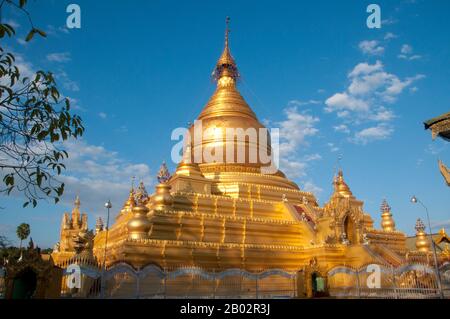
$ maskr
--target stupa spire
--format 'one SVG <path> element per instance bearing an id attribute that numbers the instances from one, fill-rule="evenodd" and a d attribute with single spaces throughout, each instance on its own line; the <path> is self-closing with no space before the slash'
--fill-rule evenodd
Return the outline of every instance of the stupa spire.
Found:
<path id="1" fill-rule="evenodd" d="M 386 200 L 387 199 L 384 199 L 381 205 L 380 209 L 382 214 L 381 215 L 381 225 L 383 230 L 391 232 L 391 231 L 395 231 L 395 223 L 392 216 L 391 212 L 391 208 Z"/>
<path id="2" fill-rule="evenodd" d="M 78 208 L 79 209 L 81 204 L 80 200 L 79 195 L 77 195 L 75 200 L 74 203 L 74 207 Z"/>
<path id="3" fill-rule="evenodd" d="M 335 176 L 333 184 L 334 184 L 334 188 L 335 194 L 337 194 L 341 195 L 345 197 L 351 197 L 352 195 L 352 193 L 349 187 L 345 181 L 344 180 L 343 173 L 342 169 L 339 169 L 338 174 L 339 175 Z"/>
<path id="4" fill-rule="evenodd" d="M 239 77 L 239 73 L 235 62 L 230 50 L 229 45 L 229 35 L 230 31 L 229 26 L 230 19 L 228 16 L 226 19 L 226 25 L 224 45 L 224 49 L 219 59 L 213 72 L 213 78 L 218 82 L 219 86 L 221 83 L 220 79 L 224 77 L 233 79 L 235 81 Z"/>

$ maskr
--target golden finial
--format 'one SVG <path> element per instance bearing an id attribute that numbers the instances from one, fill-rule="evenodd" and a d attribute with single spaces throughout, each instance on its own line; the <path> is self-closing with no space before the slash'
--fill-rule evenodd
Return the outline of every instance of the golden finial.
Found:
<path id="1" fill-rule="evenodd" d="M 225 40 L 224 49 L 219 59 L 213 72 L 213 78 L 217 81 L 223 77 L 227 77 L 236 80 L 239 76 L 236 64 L 231 54 L 229 47 L 229 33 L 230 31 L 229 26 L 230 18 L 227 16 L 226 21 Z"/>
<path id="2" fill-rule="evenodd" d="M 134 192 L 134 188 L 135 178 L 137 177 L 133 176 L 131 178 L 131 191 L 129 192 Z"/>
<path id="3" fill-rule="evenodd" d="M 79 208 L 81 204 L 79 196 L 77 195 L 75 200 L 74 202 L 74 206 L 77 208 Z"/>
<path id="4" fill-rule="evenodd" d="M 171 177 L 171 175 L 169 171 L 165 162 L 164 160 L 158 172 L 157 177 L 159 183 L 164 183 L 168 182 Z"/>
<path id="5" fill-rule="evenodd" d="M 381 225 L 383 230 L 388 232 L 395 231 L 395 223 L 392 216 L 391 212 L 391 208 L 387 202 L 385 198 L 382 203 L 380 208 L 382 213 L 381 216 Z"/>
<path id="6" fill-rule="evenodd" d="M 228 48 L 228 42 L 230 28 L 229 30 L 230 17 L 228 15 L 226 18 L 226 22 L 225 39 L 225 48 Z"/>
<path id="7" fill-rule="evenodd" d="M 416 231 L 416 249 L 421 252 L 429 252 L 430 247 L 430 243 L 425 232 L 425 226 L 421 219 L 417 219 L 415 227 Z"/>
<path id="8" fill-rule="evenodd" d="M 349 187 L 344 180 L 343 175 L 343 173 L 342 169 L 339 169 L 338 174 L 335 178 L 334 181 L 335 193 L 336 193 L 345 197 L 349 197 L 352 196 L 352 193 Z"/>

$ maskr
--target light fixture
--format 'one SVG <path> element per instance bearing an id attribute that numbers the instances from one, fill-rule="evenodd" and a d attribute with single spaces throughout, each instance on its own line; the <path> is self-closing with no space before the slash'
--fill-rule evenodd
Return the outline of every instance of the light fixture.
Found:
<path id="1" fill-rule="evenodd" d="M 105 208 L 109 209 L 112 208 L 112 205 L 109 199 L 105 204 L 104 203 Z"/>
<path id="2" fill-rule="evenodd" d="M 440 293 L 440 298 L 443 299 L 444 297 L 441 281 L 436 250 L 436 245 L 433 239 L 432 234 L 432 230 L 431 225 L 428 208 L 414 195 L 413 195 L 410 200 L 413 204 L 419 203 L 425 210 L 427 218 L 429 230 L 428 231 L 429 240 L 433 250 L 433 254 L 434 264 L 436 276 L 438 287 L 438 289 Z"/>

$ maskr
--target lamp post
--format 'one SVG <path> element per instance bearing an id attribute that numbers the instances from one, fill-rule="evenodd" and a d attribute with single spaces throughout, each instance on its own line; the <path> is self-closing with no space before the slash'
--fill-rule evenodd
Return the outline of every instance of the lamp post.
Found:
<path id="1" fill-rule="evenodd" d="M 112 205 L 109 199 L 104 205 L 104 206 L 107 210 L 107 216 L 106 231 L 105 240 L 104 251 L 104 255 L 102 269 L 101 288 L 101 297 L 104 298 L 105 282 L 105 277 L 104 279 L 106 268 L 106 260 L 107 248 L 109 229 L 110 210 L 112 207 Z"/>
<path id="2" fill-rule="evenodd" d="M 428 232 L 433 251 L 434 265 L 437 278 L 438 289 L 439 289 L 441 299 L 445 298 L 444 297 L 442 288 L 440 275 L 438 265 L 436 249 L 434 241 L 432 237 L 431 225 L 430 221 L 429 214 L 427 207 L 415 196 L 413 195 L 411 198 L 411 202 L 415 204 L 418 203 L 425 209 L 427 217 L 427 220 L 429 228 L 429 232 Z"/>

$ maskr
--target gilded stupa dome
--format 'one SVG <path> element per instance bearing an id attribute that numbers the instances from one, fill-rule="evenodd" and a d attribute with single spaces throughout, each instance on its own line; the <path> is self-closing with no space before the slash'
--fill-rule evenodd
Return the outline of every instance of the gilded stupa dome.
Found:
<path id="1" fill-rule="evenodd" d="M 286 179 L 284 174 L 274 164 L 273 153 L 269 131 L 258 119 L 256 115 L 237 89 L 237 82 L 240 76 L 229 46 L 229 31 L 227 26 L 225 37 L 225 43 L 223 52 L 217 62 L 213 73 L 213 77 L 217 84 L 216 90 L 206 104 L 195 122 L 189 129 L 191 141 L 189 141 L 191 162 L 198 164 L 202 174 L 207 178 L 223 181 L 239 181 L 244 174 L 263 174 L 272 176 L 272 180 L 264 179 L 256 180 L 252 182 L 263 184 L 298 189 L 296 184 Z M 250 133 L 255 133 L 255 138 L 249 137 Z M 183 155 L 183 163 L 186 159 L 186 154 Z M 235 135 L 229 135 L 230 130 Z"/>

